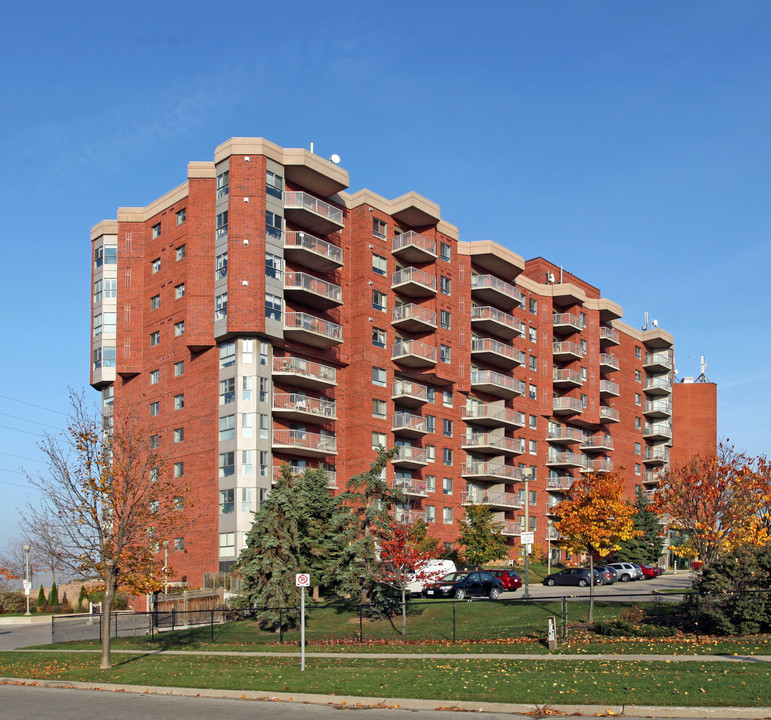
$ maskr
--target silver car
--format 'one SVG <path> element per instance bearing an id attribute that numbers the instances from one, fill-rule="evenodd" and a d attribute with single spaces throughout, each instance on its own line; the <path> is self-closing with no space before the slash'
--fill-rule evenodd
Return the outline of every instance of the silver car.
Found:
<path id="1" fill-rule="evenodd" d="M 622 582 L 628 582 L 631 580 L 641 579 L 643 572 L 630 563 L 611 563 L 607 566 L 614 568 L 616 571 L 618 576 L 618 580 Z"/>

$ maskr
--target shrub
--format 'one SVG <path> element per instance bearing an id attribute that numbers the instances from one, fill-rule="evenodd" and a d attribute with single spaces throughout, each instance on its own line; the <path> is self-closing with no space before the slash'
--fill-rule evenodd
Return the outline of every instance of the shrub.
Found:
<path id="1" fill-rule="evenodd" d="M 620 619 L 604 622 L 599 622 L 595 624 L 595 631 L 602 635 L 609 636 L 637 637 L 654 638 L 674 636 L 677 633 L 676 628 L 652 625 L 636 624 L 628 620 Z"/>
<path id="2" fill-rule="evenodd" d="M 48 600 L 48 604 L 51 606 L 59 606 L 58 589 L 55 580 L 54 580 L 51 587 Z"/>
<path id="3" fill-rule="evenodd" d="M 20 591 L 12 591 L 10 592 L 4 592 L 0 593 L 0 613 L 20 613 L 26 611 L 26 597 L 24 593 Z"/>
<path id="4" fill-rule="evenodd" d="M 41 584 L 36 602 L 37 610 L 41 611 L 45 609 L 47 605 L 47 601 L 44 589 Z"/>

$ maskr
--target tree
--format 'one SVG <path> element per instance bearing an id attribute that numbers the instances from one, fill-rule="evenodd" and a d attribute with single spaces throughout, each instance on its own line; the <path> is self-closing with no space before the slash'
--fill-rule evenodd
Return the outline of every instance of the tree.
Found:
<path id="1" fill-rule="evenodd" d="M 51 519 L 43 517 L 36 518 L 39 525 L 32 527 L 22 523 L 20 527 L 25 543 L 30 546 L 31 562 L 35 567 L 50 571 L 54 582 L 56 578 L 56 573 L 65 569 L 66 565 L 63 559 L 61 550 L 58 545 L 58 540 L 55 534 L 55 524 Z"/>
<path id="2" fill-rule="evenodd" d="M 59 603 L 58 588 L 54 579 L 49 593 L 48 604 L 53 607 L 59 606 L 60 602 Z"/>
<path id="3" fill-rule="evenodd" d="M 187 490 L 184 480 L 166 472 L 159 441 L 149 435 L 143 422 L 131 412 L 123 412 L 124 420 L 109 431 L 103 429 L 101 418 L 88 405 L 83 395 L 70 392 L 71 414 L 66 432 L 56 436 L 47 434 L 40 447 L 48 465 L 48 474 L 28 475 L 28 479 L 41 493 L 34 505 L 29 503 L 22 515 L 28 526 L 37 527 L 44 521 L 49 522 L 64 564 L 78 574 L 100 578 L 104 585 L 101 668 L 111 668 L 110 618 L 116 591 L 119 586 L 128 586 L 137 592 L 162 587 L 161 572 L 163 557 L 158 555 L 159 544 L 180 530 L 183 520 L 179 509 Z M 189 526 L 191 519 L 189 507 L 183 521 Z"/>
<path id="4" fill-rule="evenodd" d="M 26 579 L 26 555 L 24 550 L 25 540 L 20 538 L 15 538 L 9 540 L 0 556 L 0 564 L 9 572 L 11 577 L 18 579 Z M 30 580 L 38 570 L 34 557 L 30 557 Z"/>
<path id="5" fill-rule="evenodd" d="M 679 556 L 700 559 L 706 569 L 722 555 L 744 545 L 765 545 L 769 540 L 769 512 L 771 505 L 771 466 L 765 457 L 753 458 L 736 451 L 732 445 L 721 443 L 715 456 L 697 457 L 685 464 L 671 469 L 663 477 L 653 499 L 652 509 L 666 517 L 669 527 L 677 532 L 684 542 L 670 547 Z"/>
<path id="6" fill-rule="evenodd" d="M 47 604 L 47 601 L 43 585 L 41 584 L 36 602 L 36 606 L 39 611 L 44 609 Z"/>
<path id="7" fill-rule="evenodd" d="M 633 518 L 634 530 L 639 531 L 639 535 L 624 541 L 620 542 L 620 549 L 613 554 L 614 560 L 625 562 L 634 562 L 640 564 L 657 564 L 663 550 L 664 540 L 659 516 L 650 509 L 650 501 L 643 492 L 642 488 L 637 486 L 634 505 L 636 512 Z"/>
<path id="8" fill-rule="evenodd" d="M 458 524 L 459 536 L 457 542 L 465 560 L 479 570 L 480 566 L 491 561 L 508 557 L 509 549 L 502 534 L 503 523 L 496 522 L 488 505 L 467 505 L 465 513 L 465 519 Z"/>
<path id="9" fill-rule="evenodd" d="M 594 597 L 594 554 L 604 557 L 611 552 L 620 548 L 622 542 L 636 536 L 638 532 L 634 528 L 633 519 L 636 509 L 623 500 L 624 479 L 619 473 L 588 473 L 572 484 L 565 499 L 553 508 L 555 529 L 562 535 L 564 548 L 570 553 L 588 553 L 590 565 L 590 593 L 589 622 L 593 623 Z"/>

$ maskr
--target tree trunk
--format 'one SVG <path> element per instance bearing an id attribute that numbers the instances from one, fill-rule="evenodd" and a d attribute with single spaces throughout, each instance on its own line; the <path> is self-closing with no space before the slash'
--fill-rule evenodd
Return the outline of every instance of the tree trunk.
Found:
<path id="1" fill-rule="evenodd" d="M 108 669 L 112 667 L 111 656 L 111 615 L 116 583 L 112 573 L 105 573 L 105 587 L 102 605 L 101 660 L 100 669 Z"/>
<path id="2" fill-rule="evenodd" d="M 590 581 L 590 596 L 588 620 L 589 624 L 593 624 L 594 598 L 595 587 L 594 578 L 593 571 L 594 573 L 594 566 L 593 553 L 589 552 Z"/>
<path id="3" fill-rule="evenodd" d="M 406 587 L 403 585 L 401 589 L 402 611 L 402 628 L 401 633 L 403 636 L 406 635 L 406 624 L 407 620 L 406 605 Z"/>

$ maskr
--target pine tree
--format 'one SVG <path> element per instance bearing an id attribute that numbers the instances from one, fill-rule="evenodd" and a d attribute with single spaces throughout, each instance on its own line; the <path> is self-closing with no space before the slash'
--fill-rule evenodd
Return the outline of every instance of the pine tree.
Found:
<path id="1" fill-rule="evenodd" d="M 458 524 L 460 534 L 457 541 L 467 562 L 475 566 L 477 570 L 484 564 L 490 561 L 507 557 L 509 551 L 501 531 L 503 524 L 494 520 L 492 512 L 489 506 L 479 504 L 466 507 L 466 518 Z"/>
<path id="2" fill-rule="evenodd" d="M 45 607 L 47 603 L 45 592 L 43 587 L 41 584 L 39 591 L 36 603 L 37 609 L 39 610 Z"/>
<path id="3" fill-rule="evenodd" d="M 88 595 L 84 586 L 82 584 L 79 592 L 77 604 L 78 604 L 78 609 L 82 609 L 83 605 L 88 602 Z"/>
<path id="4" fill-rule="evenodd" d="M 58 590 L 55 580 L 52 583 L 51 589 L 49 594 L 48 603 L 49 605 L 54 607 L 59 605 Z"/>
<path id="5" fill-rule="evenodd" d="M 664 539 L 661 535 L 661 528 L 659 516 L 649 509 L 650 502 L 643 492 L 642 488 L 638 486 L 636 490 L 636 497 L 633 505 L 637 511 L 633 518 L 633 529 L 641 533 L 638 537 L 634 537 L 621 542 L 621 548 L 613 554 L 614 560 L 622 562 L 634 562 L 640 564 L 657 564 L 664 547 Z"/>

